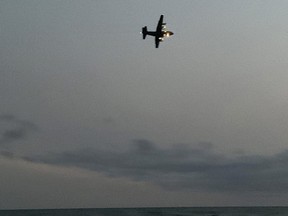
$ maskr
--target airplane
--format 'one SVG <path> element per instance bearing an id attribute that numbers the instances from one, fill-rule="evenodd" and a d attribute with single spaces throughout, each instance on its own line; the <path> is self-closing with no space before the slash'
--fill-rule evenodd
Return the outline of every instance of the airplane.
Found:
<path id="1" fill-rule="evenodd" d="M 157 26 L 156 31 L 149 31 L 147 30 L 147 26 L 143 27 L 142 30 L 143 39 L 145 39 L 147 35 L 154 36 L 155 38 L 155 47 L 158 48 L 159 46 L 159 42 L 163 42 L 164 40 L 164 38 L 172 36 L 174 33 L 166 29 L 166 23 L 163 23 L 163 19 L 164 15 L 161 15 Z"/>

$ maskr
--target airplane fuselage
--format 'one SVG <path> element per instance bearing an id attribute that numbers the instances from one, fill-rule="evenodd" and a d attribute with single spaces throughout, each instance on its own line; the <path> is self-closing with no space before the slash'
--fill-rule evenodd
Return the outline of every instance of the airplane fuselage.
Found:
<path id="1" fill-rule="evenodd" d="M 144 34 L 156 37 L 160 39 L 162 38 L 163 39 L 167 37 L 169 37 L 173 35 L 174 33 L 170 31 L 164 30 L 166 31 L 159 31 L 161 32 L 155 31 L 148 31 Z"/>

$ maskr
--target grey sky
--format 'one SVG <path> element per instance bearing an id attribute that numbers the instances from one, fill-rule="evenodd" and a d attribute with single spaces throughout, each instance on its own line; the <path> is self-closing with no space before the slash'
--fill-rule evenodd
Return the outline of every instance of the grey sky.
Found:
<path id="1" fill-rule="evenodd" d="M 139 206 L 220 205 L 285 205 L 287 187 L 288 87 L 287 58 L 288 54 L 287 1 L 219 1 L 82 1 L 11 1 L 5 0 L 0 2 L 0 100 L 0 170 L 5 178 L 0 178 L 0 208 L 109 207 Z M 153 38 L 142 39 L 141 28 L 146 25 L 153 31 L 161 14 L 174 36 L 161 43 L 159 49 L 155 49 Z"/>

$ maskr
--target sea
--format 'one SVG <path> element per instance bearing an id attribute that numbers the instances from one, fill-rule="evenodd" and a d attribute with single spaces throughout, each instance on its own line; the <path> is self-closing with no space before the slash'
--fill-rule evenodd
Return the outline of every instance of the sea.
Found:
<path id="1" fill-rule="evenodd" d="M 0 210 L 0 216 L 288 216 L 288 207 L 191 207 L 180 207 L 162 208 L 114 208 L 82 209 L 48 209 L 26 210 Z"/>

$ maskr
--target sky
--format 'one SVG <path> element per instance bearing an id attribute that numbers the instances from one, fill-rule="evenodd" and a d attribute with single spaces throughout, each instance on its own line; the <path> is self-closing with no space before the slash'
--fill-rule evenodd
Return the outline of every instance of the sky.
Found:
<path id="1" fill-rule="evenodd" d="M 167 0 L 151 1 L 130 0 L 116 1 L 84 0 L 43 1 L 33 0 L 1 0 L 0 5 L 0 99 L 0 209 L 41 208 L 73 208 L 175 206 L 236 206 L 287 205 L 288 193 L 288 141 L 287 59 L 288 53 L 288 1 L 246 0 L 187 0 L 177 1 Z M 167 39 L 155 50 L 153 37 L 142 39 L 141 28 L 146 25 L 150 31 L 154 30 L 162 13 L 168 29 L 174 32 L 173 37 Z"/>

